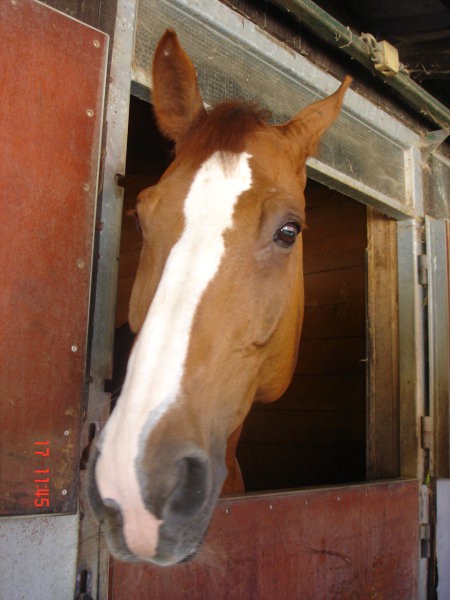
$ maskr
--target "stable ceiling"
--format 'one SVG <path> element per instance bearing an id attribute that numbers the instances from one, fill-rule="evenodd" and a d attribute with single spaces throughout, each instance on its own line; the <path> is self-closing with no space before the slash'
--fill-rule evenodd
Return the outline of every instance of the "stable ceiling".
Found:
<path id="1" fill-rule="evenodd" d="M 338 2 L 331 0 L 316 0 L 317 4 L 344 24 L 351 27 L 358 33 L 364 32 L 373 34 L 378 40 L 386 39 L 398 49 L 401 62 L 405 65 L 413 79 L 442 102 L 448 106 L 450 101 L 450 0 L 377 0 L 342 0 Z"/>

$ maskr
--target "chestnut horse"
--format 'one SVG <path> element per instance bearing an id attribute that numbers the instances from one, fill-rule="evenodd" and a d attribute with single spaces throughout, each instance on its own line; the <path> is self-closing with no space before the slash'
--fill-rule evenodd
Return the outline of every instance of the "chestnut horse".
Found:
<path id="1" fill-rule="evenodd" d="M 143 234 L 143 246 L 130 304 L 129 319 L 132 330 L 138 334 L 130 357 L 122 393 L 104 429 L 90 466 L 90 500 L 114 557 L 170 565 L 192 558 L 201 542 L 229 469 L 228 490 L 242 488 L 234 453 L 242 423 L 254 401 L 271 402 L 279 398 L 289 384 L 295 366 L 303 316 L 302 227 L 305 221 L 304 191 L 306 180 L 305 161 L 338 114 L 349 79 L 332 95 L 305 108 L 284 126 L 269 125 L 263 112 L 243 103 L 225 103 L 206 112 L 199 92 L 194 68 L 173 31 L 168 30 L 158 44 L 153 63 L 153 106 L 161 131 L 176 143 L 176 157 L 157 185 L 140 192 L 137 210 Z"/>

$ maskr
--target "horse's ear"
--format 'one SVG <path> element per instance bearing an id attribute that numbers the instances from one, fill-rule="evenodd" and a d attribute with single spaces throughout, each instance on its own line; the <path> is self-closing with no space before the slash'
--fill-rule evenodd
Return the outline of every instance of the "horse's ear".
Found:
<path id="1" fill-rule="evenodd" d="M 311 155 L 316 151 L 320 139 L 326 130 L 334 121 L 337 117 L 341 108 L 345 92 L 351 83 L 353 78 L 347 76 L 335 93 L 304 108 L 287 123 L 281 126 L 282 130 L 290 136 L 295 136 L 300 144 L 299 152 L 303 159 Z"/>
<path id="2" fill-rule="evenodd" d="M 195 70 L 191 61 L 180 45 L 176 33 L 169 28 L 161 39 L 156 49 L 153 64 L 152 78 L 153 86 L 153 99 L 155 112 L 160 131 L 176 142 L 184 136 L 193 121 L 201 111 L 204 111 L 203 103 L 199 92 Z"/>

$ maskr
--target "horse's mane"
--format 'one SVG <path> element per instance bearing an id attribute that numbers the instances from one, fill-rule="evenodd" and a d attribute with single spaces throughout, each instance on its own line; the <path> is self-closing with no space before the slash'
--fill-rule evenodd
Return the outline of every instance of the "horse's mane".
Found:
<path id="1" fill-rule="evenodd" d="M 244 150 L 246 137 L 259 129 L 267 127 L 267 122 L 271 116 L 269 111 L 261 109 L 253 104 L 241 102 L 228 102 L 217 105 L 210 110 L 203 113 L 195 120 L 182 141 L 177 148 L 177 154 L 189 154 L 197 161 L 202 162 L 215 151 L 239 153 Z"/>

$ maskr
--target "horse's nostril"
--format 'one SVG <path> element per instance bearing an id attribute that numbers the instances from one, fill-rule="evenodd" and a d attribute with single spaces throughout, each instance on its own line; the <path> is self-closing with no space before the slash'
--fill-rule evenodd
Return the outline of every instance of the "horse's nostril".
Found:
<path id="1" fill-rule="evenodd" d="M 208 474 L 208 464 L 205 459 L 194 456 L 186 456 L 178 461 L 178 482 L 168 499 L 166 507 L 170 512 L 172 516 L 183 518 L 188 518 L 196 514 L 204 503 L 207 496 L 209 479 Z"/>
<path id="2" fill-rule="evenodd" d="M 180 563 L 186 563 L 194 559 L 197 553 L 197 551 L 195 551 L 189 554 L 180 561 Z"/>
<path id="3" fill-rule="evenodd" d="M 105 507 L 119 511 L 120 509 L 120 507 L 117 501 L 111 498 L 104 498 L 103 501 Z"/>
<path id="4" fill-rule="evenodd" d="M 106 514 L 115 521 L 116 525 L 120 527 L 123 526 L 123 517 L 120 505 L 117 501 L 111 498 L 104 498 L 103 502 L 105 509 Z"/>

